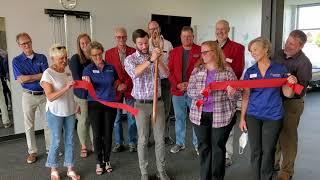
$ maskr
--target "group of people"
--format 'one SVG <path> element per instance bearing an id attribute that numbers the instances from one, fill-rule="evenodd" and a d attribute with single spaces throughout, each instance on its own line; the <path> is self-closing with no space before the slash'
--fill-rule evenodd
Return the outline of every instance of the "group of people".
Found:
<path id="1" fill-rule="evenodd" d="M 137 151 L 142 180 L 149 180 L 148 163 L 148 146 L 151 130 L 154 135 L 157 175 L 162 180 L 170 180 L 165 167 L 165 143 L 173 145 L 169 152 L 178 153 L 186 148 L 186 118 L 191 119 L 193 133 L 192 142 L 196 152 L 199 156 L 201 180 L 223 180 L 225 173 L 225 167 L 232 165 L 233 147 L 233 131 L 237 120 L 236 111 L 237 100 L 242 97 L 242 103 L 239 127 L 242 131 L 247 131 L 251 148 L 252 180 L 271 180 L 274 169 L 280 170 L 278 180 L 288 180 L 292 177 L 297 149 L 297 129 L 303 109 L 303 98 L 305 90 L 297 96 L 288 85 L 271 88 L 246 88 L 242 90 L 229 86 L 224 90 L 210 91 L 207 98 L 203 94 L 203 89 L 213 82 L 240 80 L 244 70 L 244 46 L 229 39 L 228 35 L 230 28 L 227 20 L 219 20 L 216 24 L 216 41 L 211 40 L 203 42 L 200 47 L 194 43 L 193 28 L 186 26 L 181 29 L 181 46 L 173 48 L 171 43 L 163 37 L 158 23 L 152 20 L 148 24 L 148 32 L 142 29 L 135 30 L 131 35 L 136 48 L 129 47 L 126 43 L 127 31 L 121 27 L 115 29 L 115 47 L 105 51 L 101 43 L 91 40 L 87 34 L 79 34 L 77 41 L 77 53 L 68 61 L 66 46 L 54 44 L 49 50 L 49 56 L 52 64 L 49 68 L 46 56 L 33 51 L 31 37 L 26 33 L 18 34 L 16 40 L 23 52 L 12 60 L 15 79 L 20 83 L 23 89 L 22 103 L 28 148 L 27 163 L 35 163 L 38 151 L 35 139 L 34 128 L 35 112 L 37 108 L 47 116 L 44 120 L 44 130 L 48 156 L 46 166 L 51 168 L 51 179 L 59 179 L 57 156 L 61 155 L 59 148 L 63 128 L 64 140 L 64 165 L 68 168 L 67 175 L 75 180 L 80 178 L 74 167 L 74 149 L 73 130 L 77 119 L 77 132 L 81 145 L 80 156 L 84 158 L 88 156 L 89 151 L 93 151 L 96 159 L 96 174 L 111 173 L 113 169 L 110 162 L 110 152 L 120 152 L 125 149 L 121 115 L 121 110 L 105 106 L 89 95 L 85 89 L 74 89 L 75 80 L 83 80 L 91 83 L 99 100 L 111 102 L 123 102 L 139 110 L 137 117 L 127 112 L 128 128 L 128 148 L 131 153 Z M 311 78 L 311 63 L 301 50 L 308 39 L 302 31 L 294 30 L 290 34 L 283 49 L 271 59 L 271 43 L 265 38 L 259 37 L 249 42 L 248 49 L 257 62 L 244 73 L 244 80 L 258 79 L 287 78 L 288 83 L 293 84 L 299 83 L 306 88 Z M 158 67 L 158 92 L 156 121 L 151 121 L 155 81 L 154 73 Z M 175 116 L 175 143 L 169 135 L 169 115 L 172 102 Z M 112 138 L 114 128 L 115 145 L 112 150 Z M 65 69 L 69 65 L 71 74 Z M 203 103 L 199 104 L 200 99 Z"/>

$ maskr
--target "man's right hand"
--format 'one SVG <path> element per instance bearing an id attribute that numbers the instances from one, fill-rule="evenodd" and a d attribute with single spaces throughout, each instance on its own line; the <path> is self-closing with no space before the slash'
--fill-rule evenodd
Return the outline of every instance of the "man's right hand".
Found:
<path id="1" fill-rule="evenodd" d="M 158 48 L 154 48 L 156 49 L 153 49 L 150 59 L 153 63 L 154 62 L 160 57 L 162 53 L 160 49 Z"/>

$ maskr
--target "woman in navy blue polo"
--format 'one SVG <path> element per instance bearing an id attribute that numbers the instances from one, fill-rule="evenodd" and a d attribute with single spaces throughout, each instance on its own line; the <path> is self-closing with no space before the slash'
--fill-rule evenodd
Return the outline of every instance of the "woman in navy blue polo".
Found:
<path id="1" fill-rule="evenodd" d="M 275 148 L 279 135 L 281 129 L 284 112 L 282 101 L 282 95 L 289 97 L 293 96 L 294 92 L 288 86 L 284 85 L 285 86 L 274 88 L 260 88 L 244 89 L 242 101 L 241 117 L 239 126 L 242 132 L 248 130 L 248 135 L 251 152 L 251 162 L 253 174 L 252 179 L 255 180 L 271 180 L 272 178 L 275 152 Z M 244 80 L 259 79 L 267 79 L 287 77 L 287 69 L 282 65 L 276 63 L 270 60 L 271 46 L 269 40 L 260 37 L 253 40 L 249 43 L 248 48 L 252 56 L 256 60 L 256 64 L 248 68 L 244 76 Z M 295 76 L 290 75 L 288 78 L 288 82 L 294 84 L 298 82 Z"/>
<path id="2" fill-rule="evenodd" d="M 112 169 L 110 162 L 110 155 L 112 143 L 112 133 L 115 119 L 117 111 L 116 109 L 105 106 L 88 96 L 88 116 L 90 120 L 93 131 L 93 141 L 95 152 L 97 165 L 96 166 L 96 174 L 101 175 L 105 170 L 110 173 Z M 102 59 L 102 55 L 104 51 L 103 46 L 98 42 L 94 41 L 89 44 L 88 51 L 93 62 L 87 66 L 84 70 L 82 79 L 92 83 L 96 93 L 98 99 L 105 101 L 112 102 L 116 101 L 116 90 L 115 83 L 118 78 L 114 68 L 112 65 L 108 64 Z"/>

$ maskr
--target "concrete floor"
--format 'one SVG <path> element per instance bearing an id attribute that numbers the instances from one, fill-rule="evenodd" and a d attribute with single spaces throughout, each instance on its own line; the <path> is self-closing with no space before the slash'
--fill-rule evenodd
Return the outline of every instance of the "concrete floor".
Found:
<path id="1" fill-rule="evenodd" d="M 319 159 L 318 153 L 320 150 L 320 133 L 319 129 L 320 123 L 319 119 L 320 113 L 320 91 L 316 92 L 310 92 L 305 99 L 305 110 L 300 123 L 299 130 L 299 150 L 296 162 L 295 173 L 293 180 L 319 180 L 320 176 Z M 40 157 L 37 163 L 29 165 L 25 163 L 26 153 L 26 139 L 21 139 L 5 142 L 0 144 L 0 180 L 38 180 L 49 179 L 49 169 L 44 167 L 46 159 L 43 135 L 37 136 Z M 123 152 L 121 153 L 112 153 L 111 160 L 114 170 L 110 175 L 106 173 L 101 176 L 95 176 L 95 165 L 94 156 L 91 154 L 84 160 L 79 157 L 79 149 L 76 148 L 76 167 L 81 176 L 81 179 L 85 179 L 89 180 L 94 179 L 131 180 L 140 180 L 140 173 L 138 165 L 138 158 L 136 153 Z M 168 174 L 175 180 L 198 180 L 199 166 L 197 157 L 191 143 L 191 134 L 190 123 L 188 123 L 187 138 L 187 148 L 178 154 L 173 154 L 169 153 L 169 145 L 166 149 L 166 161 Z M 236 132 L 234 146 L 234 163 L 231 167 L 227 168 L 225 180 L 246 180 L 250 179 L 249 148 L 245 149 L 245 153 L 241 155 L 238 154 L 238 145 L 239 131 L 236 124 Z M 149 149 L 149 158 L 150 174 L 154 175 L 156 172 L 154 150 L 154 146 Z M 60 174 L 61 179 L 67 179 L 65 167 Z M 75 137 L 76 143 L 75 147 L 79 147 L 79 142 Z M 174 128 L 174 122 L 172 122 L 170 127 Z"/>

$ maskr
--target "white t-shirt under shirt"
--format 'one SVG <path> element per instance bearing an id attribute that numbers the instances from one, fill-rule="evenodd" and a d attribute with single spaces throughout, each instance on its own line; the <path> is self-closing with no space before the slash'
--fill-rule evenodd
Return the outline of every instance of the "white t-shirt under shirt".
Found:
<path id="1" fill-rule="evenodd" d="M 51 102 L 47 99 L 46 107 L 46 111 L 50 110 L 51 113 L 57 116 L 64 117 L 66 117 L 75 114 L 76 110 L 76 105 L 74 99 L 73 90 L 71 87 L 70 89 L 57 99 Z M 52 85 L 55 92 L 61 89 L 72 79 L 71 75 L 65 72 L 63 73 L 57 72 L 51 68 L 47 68 L 43 73 L 40 83 L 44 82 L 43 81 L 48 83 Z"/>

